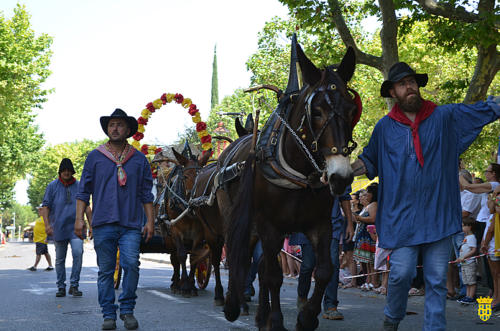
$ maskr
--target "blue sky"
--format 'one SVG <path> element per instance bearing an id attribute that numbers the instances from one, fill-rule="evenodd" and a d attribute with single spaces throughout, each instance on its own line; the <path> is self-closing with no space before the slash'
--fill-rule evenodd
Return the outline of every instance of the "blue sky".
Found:
<path id="1" fill-rule="evenodd" d="M 71 0 L 1 0 L 0 9 L 6 17 L 12 17 L 12 10 L 18 2 L 24 4 L 31 15 L 32 26 L 37 34 L 46 33 L 54 38 L 52 63 L 50 67 L 53 73 L 44 86 L 55 89 L 42 110 L 38 111 L 37 124 L 50 145 L 88 138 L 94 140 L 106 138 L 99 125 L 99 116 L 110 114 L 117 107 L 124 109 L 129 115 L 138 116 L 146 103 L 158 98 L 165 92 L 178 92 L 192 99 L 198 106 L 204 120 L 209 115 L 213 50 L 217 43 L 219 98 L 229 95 L 238 87 L 248 87 L 250 75 L 246 69 L 245 62 L 257 47 L 257 34 L 273 16 L 286 16 L 288 11 L 276 0 L 214 0 L 210 1 L 192 0 L 175 1 L 157 0 L 87 0 L 83 1 Z M 146 129 L 145 142 L 156 143 L 171 143 L 187 125 L 192 125 L 189 117 L 183 108 L 173 104 L 162 107 L 152 118 Z M 25 194 L 26 184 L 22 182 L 16 189 L 16 199 L 23 204 L 27 202 Z"/>

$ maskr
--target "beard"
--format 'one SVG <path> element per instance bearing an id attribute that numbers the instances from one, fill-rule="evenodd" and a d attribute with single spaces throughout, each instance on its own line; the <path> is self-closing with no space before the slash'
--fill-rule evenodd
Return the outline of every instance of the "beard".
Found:
<path id="1" fill-rule="evenodd" d="M 416 91 L 410 91 L 407 93 L 411 92 L 416 93 L 409 97 L 406 95 L 402 97 L 398 96 L 396 96 L 397 103 L 398 103 L 403 112 L 414 113 L 418 113 L 422 106 L 422 99 L 418 90 Z"/>

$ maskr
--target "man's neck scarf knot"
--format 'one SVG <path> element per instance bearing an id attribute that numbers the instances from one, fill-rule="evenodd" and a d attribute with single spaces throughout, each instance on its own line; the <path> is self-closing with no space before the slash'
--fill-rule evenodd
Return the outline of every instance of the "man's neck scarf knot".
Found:
<path id="1" fill-rule="evenodd" d="M 415 120 L 412 122 L 404 113 L 401 109 L 398 103 L 395 104 L 389 113 L 388 116 L 396 121 L 406 125 L 410 126 L 412 134 L 413 142 L 415 150 L 419 164 L 423 167 L 424 163 L 423 153 L 420 140 L 418 131 L 420 123 L 422 122 L 433 113 L 434 110 L 437 105 L 432 102 L 427 100 L 423 100 L 422 106 L 416 116 Z"/>

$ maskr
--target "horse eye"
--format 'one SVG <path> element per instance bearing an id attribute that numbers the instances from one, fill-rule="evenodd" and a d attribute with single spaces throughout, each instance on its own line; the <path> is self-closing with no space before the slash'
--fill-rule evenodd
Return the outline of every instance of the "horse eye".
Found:
<path id="1" fill-rule="evenodd" d="M 316 117 L 321 118 L 322 116 L 322 114 L 320 110 L 313 108 L 311 112 L 311 116 L 314 117 Z"/>

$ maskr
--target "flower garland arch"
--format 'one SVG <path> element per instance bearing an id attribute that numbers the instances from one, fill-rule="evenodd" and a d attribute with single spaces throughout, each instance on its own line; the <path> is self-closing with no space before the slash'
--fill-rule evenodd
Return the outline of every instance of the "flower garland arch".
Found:
<path id="1" fill-rule="evenodd" d="M 136 133 L 132 136 L 133 142 L 130 144 L 147 156 L 150 155 L 155 155 L 163 150 L 155 146 L 145 144 L 141 145 L 140 141 L 144 138 L 145 128 L 149 120 L 153 113 L 164 105 L 173 101 L 188 110 L 189 115 L 191 115 L 193 123 L 196 123 L 196 131 L 202 145 L 203 153 L 204 154 L 213 148 L 211 135 L 208 132 L 206 123 L 202 121 L 197 105 L 192 103 L 192 100 L 188 98 L 184 98 L 182 94 L 178 93 L 164 93 L 160 98 L 148 103 L 145 108 L 141 112 L 141 116 L 137 119 L 138 123 L 138 128 Z M 157 167 L 152 165 L 153 175 L 156 179 Z"/>

